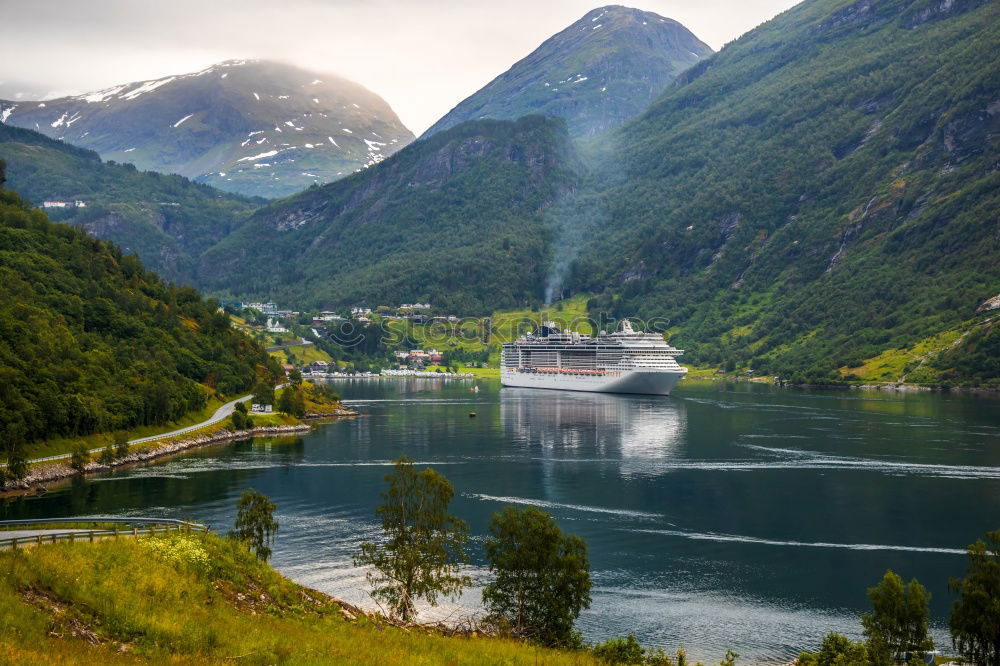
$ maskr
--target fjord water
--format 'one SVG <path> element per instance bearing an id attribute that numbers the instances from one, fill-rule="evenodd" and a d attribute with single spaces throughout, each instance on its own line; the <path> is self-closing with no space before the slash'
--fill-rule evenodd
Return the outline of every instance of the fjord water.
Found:
<path id="1" fill-rule="evenodd" d="M 694 657 L 715 661 L 730 647 L 751 661 L 787 661 L 801 650 L 815 647 L 828 630 L 859 635 L 858 615 L 868 607 L 865 592 L 888 568 L 921 581 L 930 589 L 936 642 L 947 650 L 948 578 L 965 572 L 964 548 L 987 531 L 1000 528 L 1000 399 L 965 395 L 789 391 L 760 385 L 683 382 L 672 397 L 624 396 L 500 388 L 497 383 L 479 380 L 480 393 L 469 392 L 472 380 L 399 380 L 337 381 L 338 390 L 367 417 L 320 426 L 315 432 L 290 440 L 256 440 L 196 451 L 173 459 L 73 483 L 42 496 L 6 501 L 4 518 L 80 515 L 147 515 L 194 518 L 225 532 L 232 523 L 235 499 L 248 486 L 272 496 L 281 526 L 272 563 L 293 579 L 353 602 L 367 604 L 363 573 L 350 563 L 359 542 L 379 535 L 373 512 L 391 460 L 404 454 L 445 474 L 455 486 L 454 512 L 471 523 L 472 576 L 480 586 L 486 577 L 482 546 L 490 515 L 506 504 L 542 507 L 589 543 L 594 585 L 592 606 L 577 624 L 590 641 L 633 632 L 643 643 L 673 649 L 683 644 Z M 427 612 L 426 616 L 457 617 L 479 604 L 478 588 L 457 603 Z"/>

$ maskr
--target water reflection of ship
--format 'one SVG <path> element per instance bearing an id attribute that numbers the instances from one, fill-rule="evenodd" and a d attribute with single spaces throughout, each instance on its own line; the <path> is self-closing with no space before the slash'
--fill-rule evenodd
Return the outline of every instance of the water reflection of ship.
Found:
<path id="1" fill-rule="evenodd" d="M 577 450 L 581 453 L 592 448 L 597 455 L 620 458 L 624 461 L 631 459 L 661 459 L 675 456 L 683 439 L 687 420 L 683 402 L 650 397 L 597 393 L 567 392 L 553 392 L 540 389 L 504 388 L 500 394 L 500 415 L 504 429 L 512 436 L 533 447 L 540 447 L 545 454 L 561 450 Z"/>

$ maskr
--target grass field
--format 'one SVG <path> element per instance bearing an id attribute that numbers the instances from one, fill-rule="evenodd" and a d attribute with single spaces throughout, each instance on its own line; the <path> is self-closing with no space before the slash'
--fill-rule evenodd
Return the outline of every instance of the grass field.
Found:
<path id="1" fill-rule="evenodd" d="M 563 652 L 530 646 L 515 641 L 478 637 L 447 637 L 428 630 L 402 630 L 364 618 L 348 619 L 331 599 L 286 579 L 233 542 L 213 535 L 174 535 L 43 546 L 0 552 L 0 662 L 28 665 L 117 663 L 360 664 L 479 664 L 584 665 L 598 663 L 586 652 Z"/>
<path id="2" fill-rule="evenodd" d="M 326 352 L 313 345 L 296 345 L 298 346 L 289 347 L 278 351 L 270 352 L 271 356 L 277 359 L 282 363 L 288 363 L 296 365 L 306 365 L 311 364 L 317 361 L 323 361 L 329 363 L 333 360 Z"/>

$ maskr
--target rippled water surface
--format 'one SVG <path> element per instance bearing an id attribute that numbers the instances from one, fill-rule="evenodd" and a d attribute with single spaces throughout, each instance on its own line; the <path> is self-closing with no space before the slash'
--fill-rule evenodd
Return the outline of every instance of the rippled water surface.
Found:
<path id="1" fill-rule="evenodd" d="M 866 609 L 865 591 L 889 568 L 930 588 L 937 641 L 947 648 L 948 578 L 964 574 L 964 547 L 988 530 L 1000 528 L 1000 399 L 986 397 L 844 392 L 795 392 L 762 386 L 685 383 L 669 398 L 499 388 L 496 383 L 480 381 L 481 393 L 470 393 L 471 381 L 399 379 L 338 382 L 338 388 L 366 417 L 323 426 L 302 438 L 246 442 L 196 451 L 174 459 L 75 483 L 43 496 L 3 504 L 5 518 L 126 514 L 195 518 L 224 531 L 232 524 L 236 496 L 252 485 L 277 503 L 281 526 L 273 563 L 298 581 L 357 603 L 367 603 L 362 572 L 351 567 L 351 556 L 360 541 L 378 536 L 373 512 L 391 460 L 403 453 L 444 473 L 457 488 L 453 511 L 470 522 L 474 536 L 472 574 L 480 585 L 485 576 L 481 544 L 491 514 L 506 504 L 542 507 L 589 543 L 594 583 L 593 604 L 577 625 L 590 640 L 634 632 L 643 643 L 674 649 L 683 643 L 695 657 L 714 661 L 730 646 L 752 661 L 788 660 L 832 630 L 858 635 L 858 615 Z M 479 602 L 478 588 L 453 604 L 426 613 L 443 617 L 471 612 Z"/>

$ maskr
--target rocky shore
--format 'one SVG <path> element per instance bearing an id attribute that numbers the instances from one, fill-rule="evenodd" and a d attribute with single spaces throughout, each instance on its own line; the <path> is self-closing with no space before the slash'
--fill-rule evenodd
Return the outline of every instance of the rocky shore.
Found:
<path id="1" fill-rule="evenodd" d="M 311 425 L 302 424 L 298 425 L 262 427 L 237 431 L 223 429 L 214 433 L 163 442 L 152 448 L 134 451 L 108 464 L 92 461 L 85 466 L 83 474 L 104 472 L 116 467 L 148 461 L 210 444 L 253 437 L 260 437 L 288 435 L 313 430 Z M 77 475 L 78 471 L 71 469 L 68 458 L 66 460 L 33 466 L 26 477 L 19 481 L 9 481 L 0 488 L 0 492 L 22 492 Z"/>

